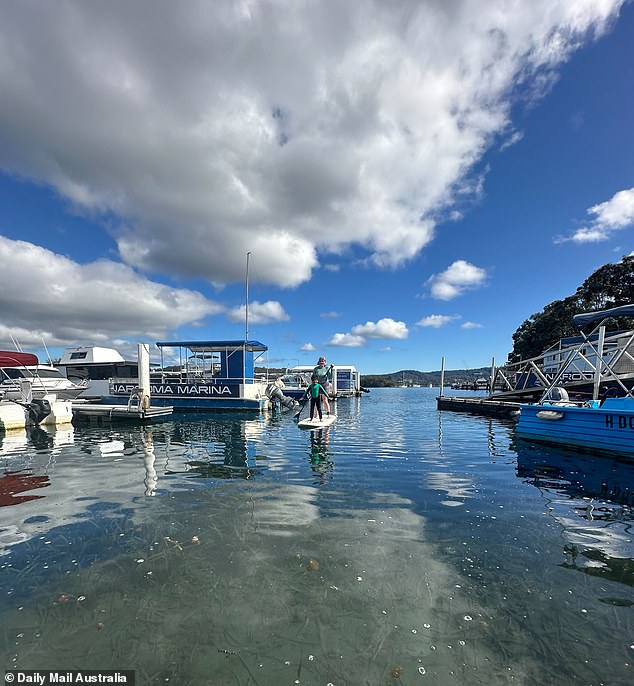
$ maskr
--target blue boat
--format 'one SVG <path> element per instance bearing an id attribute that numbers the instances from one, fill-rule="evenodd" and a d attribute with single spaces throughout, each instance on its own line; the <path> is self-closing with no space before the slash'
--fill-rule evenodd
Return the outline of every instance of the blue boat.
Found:
<path id="1" fill-rule="evenodd" d="M 608 398 L 603 401 L 592 401 L 581 406 L 562 403 L 521 404 L 516 432 L 518 437 L 528 440 L 571 447 L 587 451 L 593 451 L 621 456 L 634 457 L 634 397 Z"/>
<path id="2" fill-rule="evenodd" d="M 267 381 L 255 377 L 255 360 L 269 348 L 258 341 L 244 340 L 169 341 L 155 343 L 161 352 L 160 371 L 153 370 L 150 374 L 150 393 L 152 406 L 172 406 L 175 411 L 227 410 L 250 410 L 261 411 L 269 400 L 266 394 Z M 135 379 L 115 379 L 109 379 L 109 393 L 108 402 L 127 402 L 138 385 Z M 166 366 L 163 353 L 169 349 L 172 358 L 178 357 L 178 363 Z"/>
<path id="3" fill-rule="evenodd" d="M 634 360 L 627 346 L 607 360 L 604 354 L 605 328 L 606 319 L 634 315 L 634 305 L 628 305 L 601 311 L 576 315 L 573 320 L 578 326 L 601 321 L 588 337 L 582 333 L 584 344 L 571 351 L 551 385 L 546 389 L 539 404 L 521 404 L 519 418 L 516 430 L 518 437 L 529 440 L 571 447 L 576 449 L 599 452 L 617 456 L 634 457 L 634 396 L 617 370 L 617 364 L 625 360 Z M 566 389 L 555 385 L 570 366 L 574 365 L 576 358 L 580 358 L 588 364 L 592 372 L 593 382 L 592 401 L 571 400 Z"/>

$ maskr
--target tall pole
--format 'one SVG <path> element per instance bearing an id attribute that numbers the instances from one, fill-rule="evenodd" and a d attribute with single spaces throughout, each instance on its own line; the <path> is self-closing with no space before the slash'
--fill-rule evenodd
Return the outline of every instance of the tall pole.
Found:
<path id="1" fill-rule="evenodd" d="M 597 400 L 599 395 L 602 373 L 603 359 L 605 332 L 605 326 L 601 326 L 599 329 L 597 346 L 596 350 L 597 354 L 595 369 L 593 389 L 593 400 Z"/>
<path id="2" fill-rule="evenodd" d="M 440 397 L 444 396 L 443 395 L 444 389 L 444 380 L 445 364 L 445 360 L 444 355 L 441 360 L 441 368 L 440 389 Z"/>
<path id="3" fill-rule="evenodd" d="M 252 252 L 246 252 L 246 286 L 245 309 L 245 341 L 248 341 L 248 335 L 249 337 L 248 328 L 248 315 L 249 293 L 249 259 Z"/>

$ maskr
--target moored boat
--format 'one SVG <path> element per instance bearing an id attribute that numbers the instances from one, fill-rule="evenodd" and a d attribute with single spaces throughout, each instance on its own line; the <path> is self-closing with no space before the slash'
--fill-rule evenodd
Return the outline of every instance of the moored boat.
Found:
<path id="1" fill-rule="evenodd" d="M 634 397 L 608 398 L 603 401 L 593 401 L 580 405 L 560 403 L 522 404 L 520 408 L 520 415 L 516 430 L 518 437 L 539 442 L 567 446 L 588 451 L 593 451 L 615 455 L 634 457 Z"/>
<path id="2" fill-rule="evenodd" d="M 0 351 L 0 391 L 6 399 L 19 400 L 23 395 L 22 386 L 27 382 L 30 392 L 35 397 L 42 397 L 48 394 L 53 394 L 61 400 L 71 400 L 76 398 L 86 389 L 86 382 L 76 383 L 66 378 L 58 369 L 51 365 L 42 365 L 35 354 L 13 351 Z"/>
<path id="3" fill-rule="evenodd" d="M 608 318 L 634 314 L 634 306 L 629 305 L 600 312 L 576 315 L 573 319 L 578 326 L 600 320 L 599 326 L 592 332 L 592 339 L 582 334 L 584 342 L 570 352 L 538 403 L 520 405 L 520 414 L 516 430 L 519 438 L 621 456 L 634 457 L 634 393 L 626 384 L 620 366 L 624 357 L 631 358 L 628 344 L 610 356 L 605 356 L 605 323 Z M 571 401 L 566 389 L 556 385 L 563 377 L 567 368 L 575 364 L 579 359 L 590 366 L 592 373 L 591 379 L 592 399 L 588 401 Z"/>
<path id="4" fill-rule="evenodd" d="M 84 390 L 79 394 L 79 398 L 100 398 L 108 395 L 109 391 L 108 383 L 110 378 L 127 379 L 135 379 L 138 375 L 138 361 L 126 360 L 116 349 L 96 346 L 80 346 L 64 350 L 60 360 L 55 366 L 72 382 L 84 386 Z"/>
<path id="5" fill-rule="evenodd" d="M 168 341 L 155 343 L 161 354 L 160 369 L 150 372 L 150 393 L 152 406 L 172 406 L 175 411 L 237 410 L 262 410 L 268 399 L 266 392 L 267 382 L 254 377 L 254 361 L 268 349 L 264 344 L 253 340 L 208 340 L 204 341 Z M 108 402 L 126 403 L 138 384 L 136 379 L 124 378 L 111 378 L 109 382 L 109 393 Z M 166 353 L 173 358 L 173 364 L 166 364 Z"/>

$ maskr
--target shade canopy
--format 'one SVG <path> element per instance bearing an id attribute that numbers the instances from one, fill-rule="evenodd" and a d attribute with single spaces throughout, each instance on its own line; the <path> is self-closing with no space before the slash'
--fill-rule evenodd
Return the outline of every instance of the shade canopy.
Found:
<path id="1" fill-rule="evenodd" d="M 0 367 L 12 367 L 31 366 L 35 366 L 39 364 L 39 360 L 35 354 L 12 351 L 0 351 Z"/>
<path id="2" fill-rule="evenodd" d="M 610 309 L 600 311 L 578 314 L 573 316 L 573 321 L 574 325 L 580 328 L 585 325 L 594 322 L 603 320 L 612 317 L 618 317 L 625 316 L 634 317 L 634 303 Z"/>
<path id="3" fill-rule="evenodd" d="M 267 346 L 258 341 L 252 340 L 210 340 L 206 341 L 183 341 L 161 342 L 156 343 L 157 347 L 162 348 L 167 347 L 182 348 L 186 348 L 193 352 L 207 352 L 220 351 L 228 349 L 245 349 L 252 352 L 262 352 L 268 350 Z"/>

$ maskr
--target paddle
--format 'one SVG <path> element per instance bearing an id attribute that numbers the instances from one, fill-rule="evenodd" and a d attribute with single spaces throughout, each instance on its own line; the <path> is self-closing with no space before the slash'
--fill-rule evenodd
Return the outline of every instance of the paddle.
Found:
<path id="1" fill-rule="evenodd" d="M 296 420 L 299 419 L 301 413 L 303 409 L 306 404 L 308 399 L 307 398 L 302 401 L 299 411 L 292 417 Z"/>

